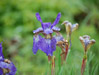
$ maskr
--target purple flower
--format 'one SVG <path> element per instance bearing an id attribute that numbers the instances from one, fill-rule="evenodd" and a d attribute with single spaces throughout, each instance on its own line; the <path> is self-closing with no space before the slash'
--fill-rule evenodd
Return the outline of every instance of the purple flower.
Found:
<path id="1" fill-rule="evenodd" d="M 47 56 L 53 56 L 53 53 L 56 49 L 56 45 L 57 41 L 62 40 L 62 36 L 58 35 L 59 31 L 60 31 L 60 28 L 54 26 L 57 24 L 58 24 L 59 21 L 61 16 L 61 12 L 60 14 L 59 12 L 56 19 L 53 23 L 52 25 L 50 22 L 43 23 L 43 22 L 39 14 L 40 13 L 36 13 L 37 20 L 41 22 L 41 26 L 43 27 L 38 28 L 38 29 L 33 31 L 34 35 L 35 34 L 33 38 L 33 49 L 32 49 L 34 54 L 36 54 L 38 50 L 39 49 L 43 51 L 45 53 L 46 53 Z M 53 32 L 57 33 L 57 36 L 54 36 L 53 38 L 52 34 Z M 38 34 L 41 33 L 46 37 L 42 37 Z"/>
<path id="2" fill-rule="evenodd" d="M 2 51 L 2 43 L 0 43 L 0 75 L 15 75 L 16 73 L 16 68 L 13 63 L 9 60 L 4 58 Z"/>
<path id="3" fill-rule="evenodd" d="M 48 34 L 53 33 L 54 29 L 56 31 L 60 31 L 60 28 L 54 26 L 57 24 L 58 24 L 59 21 L 61 16 L 61 13 L 58 13 L 58 14 L 55 21 L 54 21 L 52 25 L 50 22 L 43 23 L 43 22 L 39 14 L 40 13 L 36 13 L 37 20 L 41 22 L 41 26 L 43 27 L 38 28 L 38 29 L 33 31 L 33 33 L 44 32 L 42 33 Z"/>

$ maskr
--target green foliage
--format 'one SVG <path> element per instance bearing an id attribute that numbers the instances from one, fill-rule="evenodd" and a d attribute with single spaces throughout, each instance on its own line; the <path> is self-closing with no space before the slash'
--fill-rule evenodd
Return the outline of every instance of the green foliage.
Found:
<path id="1" fill-rule="evenodd" d="M 99 0 L 0 0 L 0 42 L 3 41 L 3 51 L 4 55 L 6 58 L 10 58 L 14 63 L 17 68 L 17 74 L 15 75 L 47 75 L 48 69 L 48 61 L 47 57 L 43 52 L 39 50 L 35 56 L 32 52 L 33 39 L 33 35 L 32 31 L 38 27 L 41 26 L 39 22 L 37 20 L 35 16 L 35 13 L 38 12 L 40 13 L 41 17 L 44 22 L 48 22 L 46 21 L 52 22 L 54 21 L 56 17 L 58 12 L 61 12 L 62 16 L 58 25 L 57 26 L 61 28 L 61 32 L 65 38 L 66 36 L 65 30 L 64 26 L 61 26 L 61 24 L 64 20 L 68 20 L 74 23 L 76 22 L 80 24 L 80 25 L 77 31 L 73 32 L 72 37 L 72 47 L 70 52 L 68 56 L 67 63 L 64 63 L 64 66 L 61 66 L 61 63 L 59 54 L 61 53 L 61 50 L 58 46 L 56 52 L 54 52 L 54 54 L 56 57 L 56 68 L 55 66 L 56 75 L 80 75 L 81 73 L 81 67 L 83 55 L 83 48 L 79 40 L 79 36 L 85 35 L 85 34 L 89 35 L 96 40 L 96 44 L 94 46 L 93 45 L 89 51 L 89 56 L 87 65 L 85 75 L 98 75 L 99 73 L 99 47 L 98 49 L 99 41 L 99 33 L 98 35 L 99 29 Z"/>

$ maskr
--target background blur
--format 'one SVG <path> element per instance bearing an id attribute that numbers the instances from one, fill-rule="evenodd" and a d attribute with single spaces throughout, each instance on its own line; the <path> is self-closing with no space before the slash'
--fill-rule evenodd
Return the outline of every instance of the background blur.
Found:
<path id="1" fill-rule="evenodd" d="M 91 48 L 88 53 L 88 64 L 86 70 L 86 74 L 84 75 L 99 75 L 99 31 L 99 0 L 0 0 L 0 42 L 3 42 L 3 51 L 5 58 L 11 59 L 17 68 L 17 74 L 15 75 L 47 75 L 48 67 L 48 61 L 47 57 L 43 52 L 39 50 L 35 56 L 32 51 L 33 41 L 33 35 L 32 31 L 41 26 L 40 23 L 41 22 L 38 22 L 35 16 L 35 12 L 39 12 L 44 23 L 45 22 L 49 22 L 53 23 L 59 11 L 62 15 L 59 24 L 56 25 L 61 28 L 61 32 L 65 38 L 66 36 L 65 30 L 64 26 L 61 26 L 61 23 L 66 20 L 67 20 L 73 23 L 79 23 L 80 26 L 79 27 L 72 35 L 72 46 L 71 51 L 68 57 L 67 64 L 61 68 L 61 70 L 60 71 L 58 66 L 60 66 L 58 57 L 60 59 L 59 52 L 62 52 L 58 46 L 57 49 L 54 53 L 54 54 L 56 57 L 56 75 L 80 75 L 80 71 L 82 62 L 83 55 L 84 53 L 83 48 L 79 40 L 79 36 L 85 35 L 86 34 L 91 36 L 91 40 L 93 37 L 96 41 L 96 42 Z"/>

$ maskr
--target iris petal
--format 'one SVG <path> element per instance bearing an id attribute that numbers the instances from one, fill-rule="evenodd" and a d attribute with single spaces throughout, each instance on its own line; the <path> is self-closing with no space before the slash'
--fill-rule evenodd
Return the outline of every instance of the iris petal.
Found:
<path id="1" fill-rule="evenodd" d="M 55 35 L 54 37 L 58 43 L 58 41 L 61 41 L 63 40 L 63 36 L 61 35 Z"/>
<path id="2" fill-rule="evenodd" d="M 51 40 L 51 49 L 53 54 L 53 51 L 57 50 L 56 49 L 56 44 L 57 42 L 55 38 L 53 37 Z"/>
<path id="3" fill-rule="evenodd" d="M 34 36 L 33 39 L 33 49 L 32 49 L 34 54 L 36 54 L 39 48 L 38 42 L 39 43 L 41 36 L 39 35 L 36 36 Z"/>
<path id="4" fill-rule="evenodd" d="M 54 26 L 52 29 L 52 30 L 59 31 L 60 31 L 60 28 Z"/>
<path id="5" fill-rule="evenodd" d="M 48 39 L 44 39 L 46 40 L 46 54 L 52 56 L 53 56 L 53 53 L 56 49 L 56 42 L 55 38 L 50 39 L 52 40 Z"/>
<path id="6" fill-rule="evenodd" d="M 7 74 L 10 75 L 15 75 L 16 73 L 16 68 L 12 62 L 9 64 L 2 61 L 1 63 L 0 61 L 0 68 L 3 69 L 3 68 L 11 70 L 10 71 L 10 72 L 6 74 L 7 75 Z"/>
<path id="7" fill-rule="evenodd" d="M 51 28 L 55 26 L 57 24 L 58 24 L 59 21 L 61 16 L 61 13 L 58 13 L 58 14 L 55 21 L 53 23 L 51 27 Z"/>
<path id="8" fill-rule="evenodd" d="M 44 33 L 48 34 L 53 33 L 53 30 L 49 28 L 48 28 L 44 30 Z"/>
<path id="9" fill-rule="evenodd" d="M 56 49 L 56 39 L 55 38 L 49 39 L 42 38 L 40 42 L 39 43 L 39 47 L 45 54 L 46 52 L 47 57 L 48 55 L 52 56 L 53 55 L 53 51 L 57 50 Z"/>
<path id="10" fill-rule="evenodd" d="M 39 14 L 40 13 L 36 13 L 36 16 L 37 20 L 41 22 L 42 24 L 42 20 Z"/>
<path id="11" fill-rule="evenodd" d="M 0 67 L 0 74 L 3 75 L 3 71 Z"/>
<path id="12" fill-rule="evenodd" d="M 11 75 L 15 75 L 16 73 L 16 68 L 12 62 L 8 65 L 8 69 L 10 69 L 9 75 L 10 74 Z"/>
<path id="13" fill-rule="evenodd" d="M 37 33 L 43 31 L 43 29 L 41 27 L 33 31 L 33 33 Z"/>
<path id="14" fill-rule="evenodd" d="M 47 23 L 42 23 L 42 25 L 43 29 L 50 28 L 51 27 L 51 23 L 49 22 L 45 22 Z"/>
<path id="15" fill-rule="evenodd" d="M 45 23 L 42 23 L 43 30 L 45 34 L 49 34 L 53 32 L 51 28 L 51 23 L 49 22 Z"/>

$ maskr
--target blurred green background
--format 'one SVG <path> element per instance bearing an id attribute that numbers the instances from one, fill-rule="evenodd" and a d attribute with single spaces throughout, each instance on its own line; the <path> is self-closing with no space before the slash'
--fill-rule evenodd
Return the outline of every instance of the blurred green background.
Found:
<path id="1" fill-rule="evenodd" d="M 45 22 L 49 22 L 53 23 L 59 11 L 62 15 L 60 21 L 59 20 L 59 24 L 56 25 L 61 28 L 61 32 L 65 38 L 66 36 L 65 30 L 64 26 L 61 26 L 61 23 L 66 20 L 67 20 L 73 23 L 79 23 L 80 26 L 79 27 L 72 35 L 72 45 L 71 50 L 68 56 L 67 62 L 64 67 L 63 65 L 60 70 L 59 65 L 60 67 L 59 61 L 60 63 L 59 58 L 60 58 L 59 54 L 61 51 L 59 47 L 57 47 L 57 49 L 54 53 L 54 54 L 56 57 L 56 65 L 55 72 L 56 70 L 56 75 L 80 75 L 81 71 L 81 67 L 83 55 L 84 53 L 83 48 L 79 40 L 79 36 L 85 35 L 85 34 L 89 35 L 96 40 L 96 42 L 91 48 L 88 53 L 88 61 L 86 69 L 85 75 L 99 75 L 99 31 L 99 0 L 0 0 L 0 42 L 3 42 L 3 51 L 5 58 L 7 58 L 11 60 L 15 65 L 17 69 L 17 74 L 15 75 L 47 75 L 48 69 L 48 61 L 47 57 L 43 52 L 39 50 L 35 56 L 32 51 L 33 41 L 33 35 L 32 31 L 41 26 L 40 23 L 41 22 L 38 22 L 35 16 L 35 12 L 39 12 L 44 23 Z"/>

